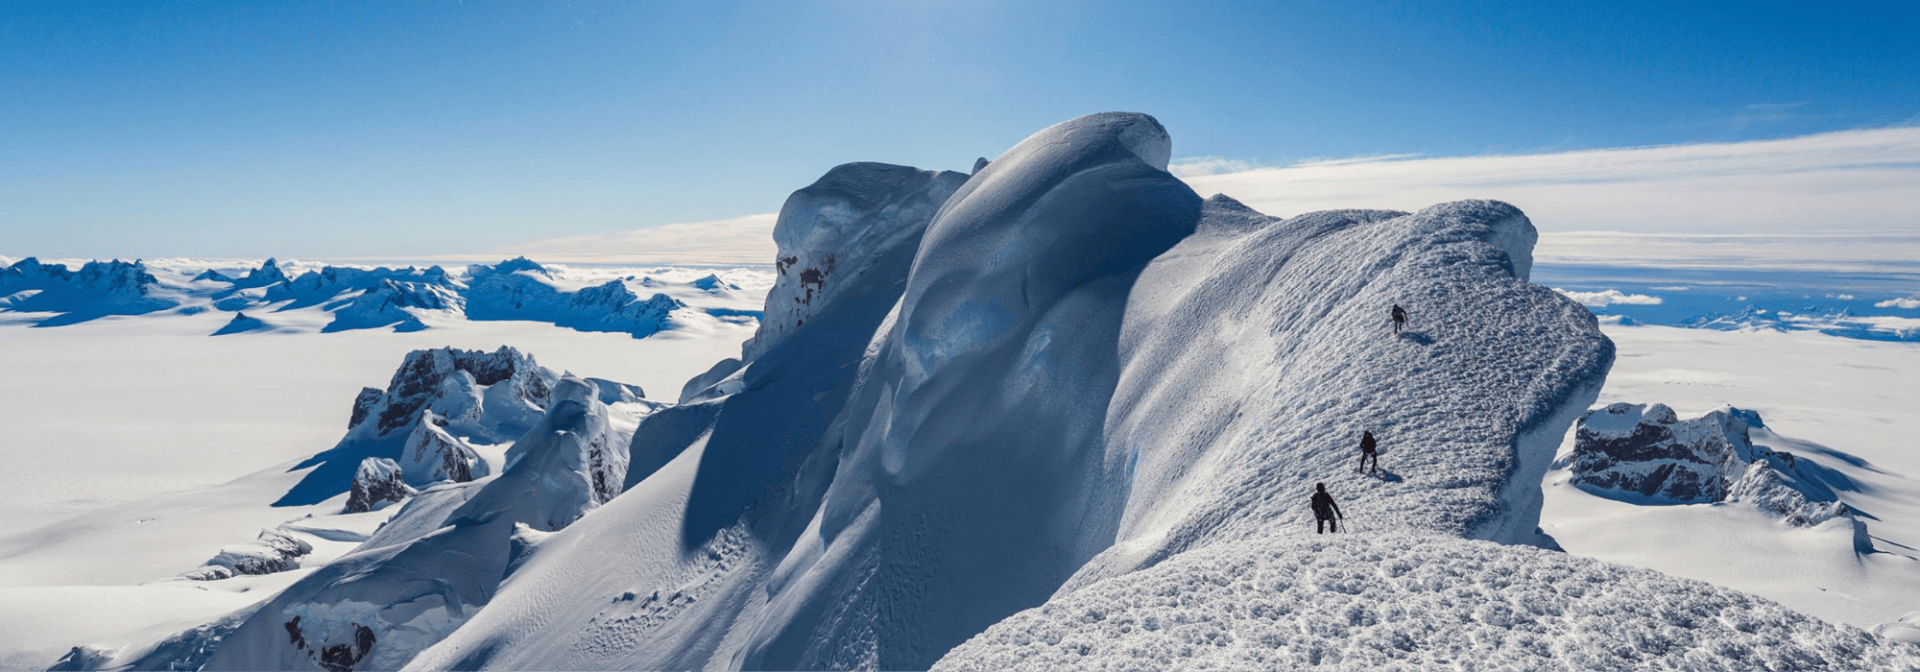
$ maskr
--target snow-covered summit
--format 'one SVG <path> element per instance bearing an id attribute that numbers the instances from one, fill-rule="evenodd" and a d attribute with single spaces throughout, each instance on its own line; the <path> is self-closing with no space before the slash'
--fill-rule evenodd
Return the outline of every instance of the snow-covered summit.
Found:
<path id="1" fill-rule="evenodd" d="M 871 218 L 893 245 L 840 295 L 793 272 L 825 269 L 825 253 L 786 264 L 760 332 L 741 360 L 689 383 L 684 405 L 651 416 L 635 435 L 627 492 L 581 523 L 548 538 L 485 612 L 411 665 L 614 667 L 920 668 L 1005 617 L 1096 584 L 1122 584 L 1170 558 L 1227 543 L 1300 543 L 1310 527 L 1305 499 L 1314 482 L 1326 482 L 1356 521 L 1377 532 L 1535 542 L 1540 480 L 1562 433 L 1595 397 L 1613 350 L 1585 308 L 1527 280 L 1533 227 L 1516 208 L 1491 201 L 1448 204 L 1418 212 L 1342 211 L 1272 219 L 1222 197 L 1205 201 L 1164 170 L 1171 143 L 1160 124 L 1143 114 L 1101 114 L 1065 122 L 1035 134 L 966 178 L 918 233 L 914 220 Z M 862 203 L 919 194 L 909 169 L 877 168 L 838 174 Z M 834 210 L 796 193 L 776 230 L 802 231 Z M 1384 476 L 1353 473 L 1362 428 L 1382 437 Z M 595 556 L 636 558 L 588 582 L 566 578 Z M 1414 315 L 1405 333 L 1395 334 L 1386 316 L 1396 302 Z M 662 601 L 627 605 L 619 595 L 655 595 Z M 827 252 L 835 245 L 797 241 L 792 247 Z"/>
<path id="2" fill-rule="evenodd" d="M 260 267 L 249 270 L 246 275 L 239 279 L 231 281 L 235 287 L 242 288 L 263 287 L 286 282 L 288 278 L 275 258 L 267 258 Z"/>

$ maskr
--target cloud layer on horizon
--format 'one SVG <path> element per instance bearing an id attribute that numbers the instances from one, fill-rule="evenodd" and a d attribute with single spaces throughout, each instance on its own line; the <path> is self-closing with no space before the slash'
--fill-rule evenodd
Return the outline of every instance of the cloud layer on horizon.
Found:
<path id="1" fill-rule="evenodd" d="M 1916 250 L 1916 239 L 1902 236 L 1877 253 L 1832 232 L 1920 233 L 1920 126 L 1825 133 L 1777 140 L 1610 149 L 1540 154 L 1440 158 L 1395 155 L 1303 163 L 1283 168 L 1259 167 L 1257 162 L 1221 157 L 1196 157 L 1175 161 L 1174 171 L 1203 195 L 1225 193 L 1264 213 L 1285 216 L 1326 209 L 1357 208 L 1413 210 L 1453 200 L 1482 197 L 1507 201 L 1523 209 L 1543 233 L 1542 256 L 1580 263 L 1587 242 L 1607 250 L 1604 257 L 1633 251 L 1617 236 L 1583 236 L 1584 232 L 1625 232 L 1661 236 L 1767 234 L 1745 243 L 1743 258 L 1784 260 L 1808 242 L 1771 238 L 1771 234 L 1811 234 L 1829 254 L 1865 255 L 1876 262 Z M 525 256 L 559 263 L 770 263 L 776 251 L 770 235 L 777 215 L 766 213 L 721 220 L 560 237 L 498 248 L 476 256 Z M 1660 256 L 1678 260 L 1708 241 L 1718 250 L 1734 240 L 1659 240 Z"/>
<path id="2" fill-rule="evenodd" d="M 1920 231 L 1920 132 L 1920 126 L 1825 133 L 1777 140 L 1610 149 L 1541 154 L 1320 163 L 1182 178 L 1203 195 L 1225 193 L 1264 213 L 1287 216 L 1319 210 L 1350 208 L 1414 210 L 1438 203 L 1469 198 L 1498 199 L 1520 206 L 1542 231 L 1617 231 L 1691 233 L 1761 233 L 1855 231 Z"/>
<path id="3" fill-rule="evenodd" d="M 777 213 L 764 213 L 713 221 L 669 224 L 623 232 L 604 232 L 547 239 L 495 249 L 488 254 L 501 257 L 524 256 L 543 262 L 568 263 L 636 263 L 771 264 L 776 254 L 772 233 Z"/>

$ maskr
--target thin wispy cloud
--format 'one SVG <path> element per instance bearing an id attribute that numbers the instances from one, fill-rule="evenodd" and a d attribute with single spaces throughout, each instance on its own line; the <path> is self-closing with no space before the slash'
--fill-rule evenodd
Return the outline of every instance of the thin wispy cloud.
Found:
<path id="1" fill-rule="evenodd" d="M 1920 126 L 1825 133 L 1778 140 L 1729 143 L 1709 143 L 1520 155 L 1337 162 L 1184 177 L 1201 194 L 1226 193 L 1264 212 L 1282 216 L 1341 207 L 1416 210 L 1436 203 L 1471 198 L 1503 199 L 1523 209 L 1542 231 L 1617 231 L 1706 233 L 1874 231 L 1920 231 L 1920 147 Z"/>
<path id="2" fill-rule="evenodd" d="M 1566 263 L 1602 263 L 1619 253 L 1680 263 L 1788 262 L 1797 254 L 1818 249 L 1821 259 L 1846 261 L 1853 268 L 1911 267 L 1908 255 L 1920 249 L 1920 161 L 1920 126 L 1829 133 L 1769 141 L 1697 144 L 1499 156 L 1431 158 L 1400 154 L 1302 162 L 1286 167 L 1262 167 L 1256 160 L 1198 157 L 1175 160 L 1170 169 L 1204 195 L 1226 193 L 1266 213 L 1284 216 L 1325 209 L 1364 208 L 1415 210 L 1438 203 L 1469 198 L 1503 199 L 1524 209 L 1543 233 L 1537 256 Z M 525 256 L 560 263 L 768 263 L 776 252 L 770 235 L 777 215 L 769 213 L 719 220 L 553 238 L 462 256 L 477 258 Z M 1703 249 L 1727 258 L 1701 259 Z M 1739 235 L 1743 241 L 1704 238 Z"/>
<path id="3" fill-rule="evenodd" d="M 623 232 L 606 232 L 560 237 L 499 248 L 479 256 L 513 257 L 523 255 L 537 260 L 564 263 L 654 263 L 771 264 L 777 250 L 771 235 L 777 216 L 774 212 L 713 221 L 669 224 Z"/>
<path id="4" fill-rule="evenodd" d="M 1216 156 L 1176 158 L 1170 162 L 1168 171 L 1178 177 L 1202 176 L 1243 172 L 1264 167 L 1261 163 L 1247 159 L 1238 159 Z"/>

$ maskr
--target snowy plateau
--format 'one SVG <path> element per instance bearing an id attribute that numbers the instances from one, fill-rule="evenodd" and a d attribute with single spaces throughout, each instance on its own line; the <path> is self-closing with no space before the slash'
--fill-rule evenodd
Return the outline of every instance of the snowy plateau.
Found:
<path id="1" fill-rule="evenodd" d="M 1049 126 L 967 173 L 868 163 L 839 165 L 786 200 L 773 233 L 779 254 L 764 268 L 547 266 L 523 258 L 448 269 L 281 261 L 0 259 L 0 424 L 9 428 L 0 504 L 0 669 L 523 669 L 1918 669 L 1920 658 L 1920 454 L 1913 453 L 1920 350 L 1900 299 L 1920 295 L 1920 272 L 1879 268 L 1862 288 L 1840 273 L 1744 277 L 1730 290 L 1708 273 L 1564 263 L 1538 254 L 1541 236 L 1518 207 L 1495 201 L 1448 202 L 1417 211 L 1343 210 L 1274 217 L 1167 173 L 1173 140 L 1152 116 L 1107 112 Z M 1308 499 L 1322 482 L 1345 514 L 1337 533 L 1317 534 Z M 1842 306 L 1798 321 L 1747 296 Z M 1361 432 L 1379 437 L 1379 470 L 1358 469 Z"/>

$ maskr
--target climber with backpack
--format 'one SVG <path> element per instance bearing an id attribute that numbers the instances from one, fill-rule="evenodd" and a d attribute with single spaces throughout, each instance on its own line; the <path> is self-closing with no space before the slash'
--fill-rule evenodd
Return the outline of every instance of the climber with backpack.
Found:
<path id="1" fill-rule="evenodd" d="M 1379 469 L 1378 465 L 1377 442 L 1369 430 L 1363 430 L 1363 436 L 1360 443 L 1361 458 L 1360 463 L 1360 473 L 1377 473 Z M 1369 461 L 1371 461 L 1371 469 L 1369 469 Z"/>
<path id="2" fill-rule="evenodd" d="M 1326 491 L 1324 483 L 1316 483 L 1316 491 L 1311 500 L 1311 506 L 1316 518 L 1316 532 L 1322 534 L 1329 531 L 1337 532 L 1336 516 L 1342 520 L 1344 516 L 1330 494 Z"/>
<path id="3" fill-rule="evenodd" d="M 1391 306 L 1391 316 L 1393 323 L 1393 329 L 1396 336 L 1400 335 L 1407 320 L 1407 314 L 1405 310 L 1396 303 Z"/>

